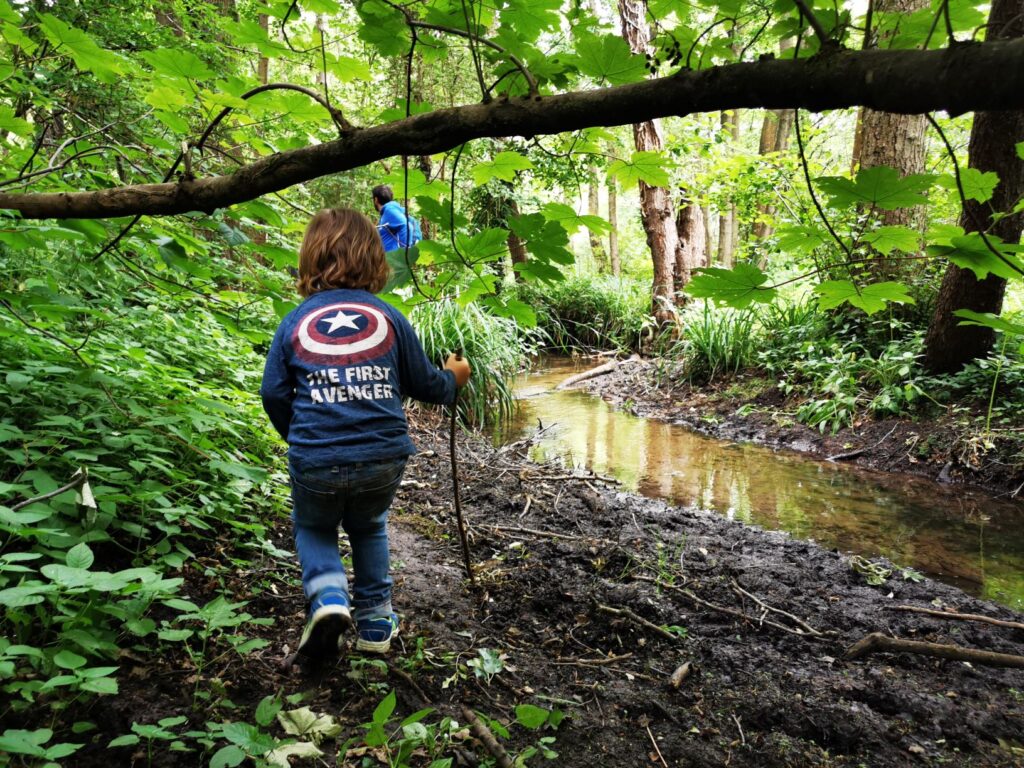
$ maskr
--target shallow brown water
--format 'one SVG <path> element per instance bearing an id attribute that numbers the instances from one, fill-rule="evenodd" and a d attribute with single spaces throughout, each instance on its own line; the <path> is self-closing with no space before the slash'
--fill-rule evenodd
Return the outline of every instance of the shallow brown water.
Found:
<path id="1" fill-rule="evenodd" d="M 807 457 L 799 453 L 708 438 L 671 424 L 641 418 L 613 409 L 598 397 L 579 391 L 554 391 L 554 387 L 577 369 L 572 361 L 553 359 L 518 380 L 519 414 L 498 438 L 503 441 L 518 440 L 538 431 L 538 420 L 546 429 L 533 447 L 531 457 L 537 460 L 558 460 L 617 478 L 627 489 L 684 506 L 697 506 L 743 522 L 785 531 L 796 537 L 814 540 L 827 547 L 871 557 L 885 556 L 895 563 L 958 586 L 970 593 L 1024 610 L 1024 503 L 1003 502 L 976 490 L 901 475 L 868 472 Z"/>

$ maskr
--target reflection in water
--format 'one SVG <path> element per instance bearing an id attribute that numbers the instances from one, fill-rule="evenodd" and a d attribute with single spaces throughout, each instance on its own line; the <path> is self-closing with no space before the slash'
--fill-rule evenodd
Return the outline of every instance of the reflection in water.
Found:
<path id="1" fill-rule="evenodd" d="M 574 371 L 571 361 L 554 361 L 519 381 L 520 413 L 500 438 L 514 441 L 535 432 L 539 420 L 547 430 L 532 451 L 536 460 L 557 459 L 617 478 L 628 489 L 673 502 L 713 510 L 730 519 L 786 531 L 796 537 L 814 539 L 825 546 L 873 557 L 880 555 L 978 595 L 1024 610 L 1024 504 L 1002 502 L 978 492 L 904 476 L 873 473 L 811 459 L 796 453 L 705 438 L 675 425 L 638 418 L 611 408 L 597 397 L 578 391 L 555 392 L 552 388 Z"/>

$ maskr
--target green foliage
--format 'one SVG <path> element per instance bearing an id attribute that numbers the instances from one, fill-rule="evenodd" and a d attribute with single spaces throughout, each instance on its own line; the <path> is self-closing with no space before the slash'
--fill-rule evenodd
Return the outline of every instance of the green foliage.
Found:
<path id="1" fill-rule="evenodd" d="M 686 293 L 696 298 L 705 298 L 736 309 L 745 309 L 756 303 L 771 303 L 778 293 L 775 288 L 763 286 L 769 277 L 755 265 L 741 263 L 730 269 L 712 267 L 699 269 L 686 287 Z"/>
<path id="2" fill-rule="evenodd" d="M 681 374 L 692 383 L 709 383 L 722 376 L 732 376 L 751 365 L 758 345 L 755 313 L 749 310 L 720 309 L 707 302 L 703 302 L 702 306 L 693 308 L 684 313 L 682 320 L 682 339 L 669 349 L 665 355 L 681 365 Z"/>
<path id="3" fill-rule="evenodd" d="M 577 276 L 541 289 L 532 285 L 516 285 L 515 295 L 536 310 L 538 327 L 544 332 L 546 342 L 552 348 L 567 352 L 574 349 L 637 349 L 649 328 L 649 288 L 636 280 Z"/>

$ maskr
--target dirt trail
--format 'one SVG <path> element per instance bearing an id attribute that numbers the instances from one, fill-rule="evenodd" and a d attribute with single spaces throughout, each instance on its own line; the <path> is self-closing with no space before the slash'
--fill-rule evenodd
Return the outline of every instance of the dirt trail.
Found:
<path id="1" fill-rule="evenodd" d="M 942 607 L 1020 621 L 1014 612 L 929 580 L 917 584 L 893 577 L 880 587 L 869 587 L 844 557 L 811 544 L 622 492 L 597 477 L 571 477 L 561 468 L 529 464 L 514 448 L 498 452 L 482 441 L 466 439 L 461 444 L 463 494 L 480 588 L 472 592 L 465 584 L 451 501 L 444 427 L 440 420 L 415 435 L 422 452 L 412 461 L 394 509 L 392 539 L 396 577 L 395 607 L 403 617 L 402 643 L 388 670 L 349 655 L 316 680 L 277 670 L 286 646 L 296 642 L 304 610 L 293 573 L 273 574 L 272 589 L 248 570 L 228 585 L 236 599 L 249 599 L 248 612 L 275 617 L 277 626 L 247 628 L 273 644 L 244 662 L 229 657 L 205 672 L 200 686 L 208 690 L 214 677 L 236 709 L 196 712 L 194 720 L 249 719 L 263 695 L 305 691 L 311 707 L 338 716 L 345 729 L 338 742 L 362 734 L 384 692 L 394 687 L 402 717 L 427 704 L 460 720 L 460 704 L 509 723 L 518 704 L 556 707 L 569 715 L 553 735 L 558 766 L 904 766 L 908 765 L 1009 766 L 1024 764 L 1024 671 L 978 667 L 930 658 L 885 654 L 850 663 L 841 660 L 844 649 L 871 631 L 1024 655 L 1024 631 L 891 611 L 893 604 Z M 118 700 L 102 699 L 91 715 L 111 737 L 128 731 L 130 724 L 188 712 L 195 673 L 180 653 L 126 663 Z M 466 666 L 484 648 L 504 655 L 503 668 L 488 681 Z M 466 734 L 453 765 L 472 765 L 487 752 Z M 516 726 L 506 744 L 512 754 L 535 742 L 538 735 Z M 80 753 L 79 766 L 109 765 L 110 756 L 98 747 Z M 212 598 L 217 582 L 192 576 L 195 601 Z M 688 660 L 693 670 L 677 691 L 667 686 L 670 673 Z M 766 610 L 742 591 L 803 621 L 823 636 L 810 638 L 794 618 Z M 287 522 L 277 528 L 278 545 L 290 549 Z M 174 753 L 162 753 L 154 765 L 182 765 Z M 695 603 L 693 597 L 745 615 L 745 619 Z M 375 765 L 369 754 L 343 762 L 347 766 Z M 421 754 L 410 765 L 429 765 Z M 547 764 L 538 755 L 528 765 Z"/>

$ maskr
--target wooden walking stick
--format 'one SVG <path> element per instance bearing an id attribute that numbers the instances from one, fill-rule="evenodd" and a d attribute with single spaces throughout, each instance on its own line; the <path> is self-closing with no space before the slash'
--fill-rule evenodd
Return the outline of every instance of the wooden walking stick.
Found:
<path id="1" fill-rule="evenodd" d="M 465 568 L 470 583 L 475 586 L 475 579 L 471 562 L 467 532 L 464 518 L 462 514 L 459 484 L 457 455 L 456 450 L 457 406 L 459 390 L 457 385 L 454 399 L 451 406 L 450 435 L 450 455 L 452 471 L 453 492 L 454 502 Z M 462 359 L 462 350 L 455 352 L 457 361 Z"/>

